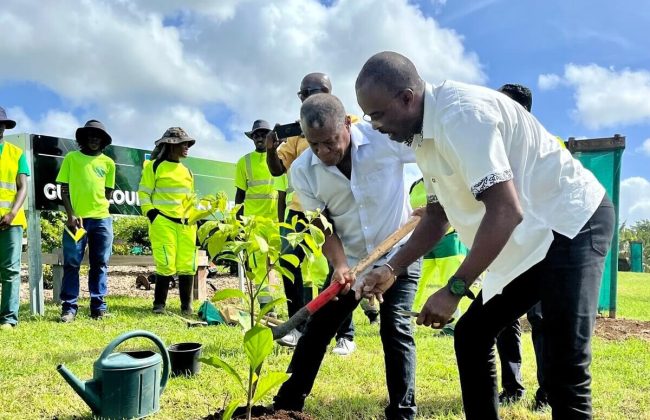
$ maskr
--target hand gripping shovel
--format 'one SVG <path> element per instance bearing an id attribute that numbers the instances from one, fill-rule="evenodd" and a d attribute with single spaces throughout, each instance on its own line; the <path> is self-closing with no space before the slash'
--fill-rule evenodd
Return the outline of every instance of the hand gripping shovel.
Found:
<path id="1" fill-rule="evenodd" d="M 298 311 L 289 319 L 281 325 L 271 328 L 274 340 L 282 338 L 292 330 L 304 322 L 313 314 L 336 296 L 346 286 L 335 281 L 314 299 Z M 416 227 L 420 220 L 420 216 L 412 216 L 404 225 L 390 235 L 373 250 L 369 255 L 360 261 L 351 270 L 352 275 L 355 276 L 366 269 L 387 252 L 396 244 Z"/>

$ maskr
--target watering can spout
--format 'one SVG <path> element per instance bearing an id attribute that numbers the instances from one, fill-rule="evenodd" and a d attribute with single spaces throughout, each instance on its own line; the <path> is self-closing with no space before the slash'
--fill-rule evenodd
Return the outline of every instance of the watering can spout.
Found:
<path id="1" fill-rule="evenodd" d="M 91 384 L 94 381 L 81 381 L 64 366 L 62 365 L 58 365 L 57 370 L 68 383 L 86 403 L 90 407 L 93 412 L 99 412 L 101 408 L 99 401 L 100 401 L 100 397 L 95 392 Z"/>

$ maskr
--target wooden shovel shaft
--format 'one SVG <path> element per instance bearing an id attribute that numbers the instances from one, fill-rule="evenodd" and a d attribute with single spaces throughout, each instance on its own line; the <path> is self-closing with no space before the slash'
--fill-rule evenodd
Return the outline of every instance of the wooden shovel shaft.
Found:
<path id="1" fill-rule="evenodd" d="M 288 321 L 277 327 L 272 328 L 274 339 L 279 339 L 306 320 L 309 316 L 317 311 L 341 292 L 346 285 L 334 282 L 304 307 L 294 314 Z M 350 270 L 354 277 L 369 267 L 378 259 L 385 254 L 416 227 L 420 220 L 420 216 L 412 216 L 404 225 L 390 235 L 375 248 L 369 255 L 361 260 Z"/>

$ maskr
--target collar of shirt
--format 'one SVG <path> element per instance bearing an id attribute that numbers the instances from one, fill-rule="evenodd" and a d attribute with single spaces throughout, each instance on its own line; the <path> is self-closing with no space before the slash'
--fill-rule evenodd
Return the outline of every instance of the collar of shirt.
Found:
<path id="1" fill-rule="evenodd" d="M 407 200 L 403 176 L 403 166 L 406 161 L 412 161 L 412 150 L 393 143 L 385 136 L 375 131 L 366 122 L 351 126 L 351 148 L 352 171 L 350 181 L 334 166 L 325 166 L 309 149 L 304 155 L 297 159 L 291 169 L 291 183 L 299 195 L 305 210 L 327 209 L 340 237 L 351 267 L 376 248 L 376 246 L 407 220 L 411 210 Z"/>

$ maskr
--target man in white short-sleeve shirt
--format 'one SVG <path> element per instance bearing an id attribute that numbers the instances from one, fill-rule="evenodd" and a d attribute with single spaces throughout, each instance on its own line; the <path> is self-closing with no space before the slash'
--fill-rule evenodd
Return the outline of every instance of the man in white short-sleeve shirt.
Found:
<path id="1" fill-rule="evenodd" d="M 333 225 L 334 232 L 327 232 L 323 251 L 333 269 L 332 281 L 353 283 L 349 270 L 371 252 L 385 239 L 407 221 L 411 211 L 404 185 L 404 164 L 416 161 L 411 148 L 394 142 L 376 131 L 367 123 L 352 124 L 339 99 L 330 94 L 315 94 L 304 101 L 301 110 L 301 125 L 310 147 L 290 167 L 290 181 L 306 211 L 322 209 Z M 380 308 L 380 334 L 384 350 L 389 403 L 385 411 L 387 419 L 414 419 L 416 414 L 415 393 L 415 346 L 410 318 L 396 312 L 411 309 L 420 273 L 420 261 L 413 261 L 398 278 L 399 284 L 386 294 Z M 360 304 L 352 292 L 338 297 L 338 301 L 331 301 L 310 317 L 294 352 L 289 369 L 291 376 L 282 386 L 274 400 L 275 409 L 302 410 L 305 399 L 310 392 L 327 347 L 341 323 Z M 383 264 L 388 258 L 383 257 L 377 264 Z"/>
<path id="2" fill-rule="evenodd" d="M 435 87 L 421 80 L 412 62 L 400 54 L 385 51 L 371 57 L 360 72 L 356 85 L 358 102 L 375 129 L 389 135 L 392 140 L 412 145 L 425 180 L 429 199 L 426 213 L 410 239 L 384 266 L 372 271 L 359 283 L 360 295 L 382 294 L 394 284 L 393 268 L 396 272 L 432 247 L 451 222 L 471 251 L 449 283 L 430 297 L 417 319 L 418 323 L 439 328 L 445 325 L 463 296 L 474 297 L 468 287 L 487 269 L 482 292 L 458 323 L 455 332 L 455 344 L 466 418 L 498 419 L 498 403 L 493 348 L 497 334 L 541 299 L 544 315 L 544 329 L 555 332 L 544 344 L 546 384 L 554 418 L 591 418 L 590 338 L 593 332 L 604 260 L 611 242 L 614 218 L 613 206 L 595 177 L 557 143 L 556 139 L 525 109 L 501 93 L 482 87 L 449 81 Z"/>

